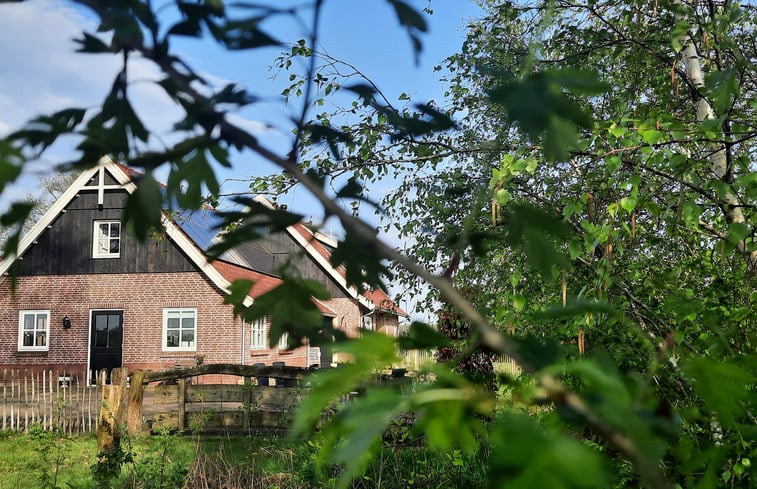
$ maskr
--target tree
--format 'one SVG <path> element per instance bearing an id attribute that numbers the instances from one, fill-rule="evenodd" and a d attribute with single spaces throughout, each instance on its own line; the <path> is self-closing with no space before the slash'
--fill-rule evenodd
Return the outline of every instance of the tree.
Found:
<path id="1" fill-rule="evenodd" d="M 77 173 L 62 173 L 56 172 L 45 176 L 40 181 L 38 186 L 41 194 L 37 195 L 33 194 L 27 194 L 25 201 L 32 206 L 23 226 L 23 232 L 27 232 L 42 216 L 55 200 L 57 200 L 76 178 Z M 3 247 L 7 239 L 12 233 L 12 229 L 4 229 L 0 226 L 0 247 Z"/>
<path id="2" fill-rule="evenodd" d="M 753 252 L 754 126 L 753 7 L 727 3 L 703 7 L 660 3 L 651 16 L 637 1 L 539 4 L 488 3 L 489 16 L 473 24 L 461 54 L 448 60 L 451 108 L 430 102 L 397 107 L 366 80 L 350 83 L 327 75 L 336 62 L 315 53 L 321 1 L 313 1 L 312 37 L 289 47 L 289 56 L 305 57 L 307 70 L 296 83 L 303 94 L 290 152 L 280 155 L 228 119 L 227 110 L 257 103 L 250 91 L 233 83 L 216 90 L 170 49 L 175 36 L 208 37 L 230 51 L 280 44 L 259 26 L 270 15 L 297 15 L 299 11 L 246 4 L 228 6 L 216 1 L 171 4 L 174 16 L 158 16 L 147 1 L 80 1 L 100 19 L 99 33 L 82 33 L 80 50 L 90 53 L 119 53 L 125 62 L 102 106 L 89 111 L 77 107 L 39 118 L 0 142 L 0 188 L 17 177 L 25 161 L 43 152 L 61 135 L 76 134 L 81 140 L 72 168 L 92 165 L 103 153 L 146 170 L 126 209 L 127 229 L 143 239 L 160 226 L 160 206 L 201 207 L 204 190 L 218 194 L 214 165 L 228 166 L 230 150 L 254 152 L 283 169 L 277 188 L 301 184 L 322 204 L 324 218 L 338 216 L 346 232 L 332 256 L 354 286 L 383 287 L 389 259 L 408 281 L 426 280 L 475 333 L 459 351 L 470 356 L 481 348 L 516 359 L 526 375 L 503 386 L 517 402 L 504 406 L 491 392 L 445 365 L 435 367 L 436 381 L 405 396 L 378 386 L 338 412 L 320 434 L 324 452 L 344 467 L 343 486 L 370 462 L 386 426 L 405 410 L 422 413 L 416 427 L 436 449 L 475 451 L 482 443 L 490 447 L 490 484 L 527 487 L 687 486 L 750 485 L 752 449 L 747 425 L 753 420 L 755 364 L 750 261 Z M 392 362 L 395 344 L 390 338 L 366 334 L 339 347 L 355 354 L 355 363 L 314 378 L 315 389 L 300 411 L 293 431 L 308 434 L 335 398 L 370 379 L 376 366 Z M 157 85 L 184 110 L 175 127 L 179 142 L 161 150 L 145 149 L 150 134 L 129 101 L 129 61 L 135 54 L 153 62 L 165 76 Z M 362 185 L 383 176 L 405 176 L 410 174 L 382 204 L 390 225 L 416 240 L 411 259 L 376 238 L 376 230 L 339 205 L 339 199 L 365 199 Z M 238 312 L 250 319 L 269 313 L 286 314 L 285 299 L 293 297 L 314 308 L 308 297 L 322 293 L 291 277 L 248 309 L 240 303 L 251 283 L 234 283 Z M 238 198 L 247 210 L 222 213 L 230 224 L 246 219 L 277 229 L 303 217 L 257 205 L 247 196 Z M 355 102 L 340 114 L 310 114 L 319 89 L 355 94 Z M 400 0 L 389 0 L 417 50 L 425 24 L 422 15 Z M 415 324 L 402 343 L 405 347 L 446 346 L 449 342 L 427 325 Z M 679 65 L 693 60 L 691 43 L 714 69 L 703 85 Z M 319 335 L 321 320 L 284 322 L 290 338 Z M 217 252 L 256 235 L 241 225 L 227 233 Z M 18 204 L 0 217 L 0 225 L 19 225 L 30 208 Z M 706 97 L 720 120 L 694 116 L 693 101 Z M 151 172 L 161 164 L 170 167 L 165 192 L 159 188 Z M 723 148 L 727 170 L 711 172 L 710 154 Z M 469 302 L 454 284 L 479 291 Z M 530 416 L 523 409 L 544 404 L 550 407 Z M 607 354 L 582 355 L 584 339 L 591 354 L 606 346 Z M 12 253 L 17 240 L 12 235 L 4 254 Z M 623 69 L 609 69 L 619 59 Z"/>
<path id="3" fill-rule="evenodd" d="M 641 375 L 654 380 L 656 412 L 677 411 L 683 418 L 680 446 L 695 442 L 703 454 L 696 465 L 668 459 L 670 476 L 691 485 L 704 466 L 728 483 L 749 484 L 741 458 L 751 453 L 729 413 L 713 408 L 715 391 L 735 388 L 742 421 L 748 424 L 753 408 L 743 400 L 754 365 L 754 190 L 755 162 L 754 86 L 754 6 L 729 3 L 691 4 L 669 3 L 649 12 L 636 2 L 487 2 L 489 16 L 472 24 L 463 51 L 446 62 L 451 105 L 446 111 L 460 126 L 459 130 L 429 138 L 407 137 L 383 144 L 392 127 L 381 129 L 382 112 L 371 99 L 360 121 L 351 126 L 364 143 L 346 149 L 345 165 L 305 147 L 305 155 L 326 174 L 350 169 L 369 182 L 383 173 L 406 174 L 399 187 L 382 201 L 390 225 L 415 242 L 410 252 L 429 269 L 455 269 L 455 284 L 479 290 L 472 303 L 504 332 L 514 327 L 517 336 L 545 335 L 568 345 L 563 354 L 583 364 L 582 350 L 606 352 L 625 375 Z M 730 380 L 719 386 L 695 377 L 704 370 L 724 372 Z M 332 71 L 330 81 L 335 87 L 349 84 Z M 599 79 L 584 68 L 601 66 Z M 720 416 L 728 419 L 724 442 Z M 538 211 L 523 208 L 525 203 L 537 204 Z M 417 278 L 409 274 L 403 277 L 412 284 Z"/>

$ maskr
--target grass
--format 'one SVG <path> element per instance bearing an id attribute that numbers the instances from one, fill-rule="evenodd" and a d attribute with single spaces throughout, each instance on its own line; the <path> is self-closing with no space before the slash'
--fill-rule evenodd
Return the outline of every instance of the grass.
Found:
<path id="1" fill-rule="evenodd" d="M 98 485 L 115 489 L 182 488 L 213 489 L 223 487 L 230 489 L 249 489 L 275 487 L 282 489 L 300 489 L 316 487 L 331 487 L 340 470 L 334 466 L 317 467 L 317 443 L 262 436 L 249 437 L 213 436 L 193 437 L 164 434 L 150 437 L 140 437 L 124 442 L 124 450 L 133 453 L 134 463 L 125 463 L 116 476 Z M 91 468 L 97 461 L 96 439 L 92 436 L 58 437 L 45 433 L 16 434 L 0 431 L 0 489 L 26 489 L 37 488 L 86 489 L 98 487 Z M 393 447 L 386 445 L 364 476 L 353 482 L 352 488 L 465 487 L 480 485 L 484 477 L 482 460 L 435 453 L 422 446 Z"/>
<path id="2" fill-rule="evenodd" d="M 95 437 L 74 437 L 60 440 L 43 453 L 43 441 L 28 435 L 0 431 L 0 489 L 27 489 L 40 487 L 46 476 L 55 477 L 55 464 L 58 468 L 57 486 L 62 487 L 72 486 L 76 488 L 79 481 L 91 479 L 90 467 L 96 460 L 97 443 Z"/>

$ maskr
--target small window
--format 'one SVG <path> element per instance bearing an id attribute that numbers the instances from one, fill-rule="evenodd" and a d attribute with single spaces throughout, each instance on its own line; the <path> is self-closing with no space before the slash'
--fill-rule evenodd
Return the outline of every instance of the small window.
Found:
<path id="1" fill-rule="evenodd" d="M 48 351 L 49 343 L 49 326 L 50 310 L 35 310 L 33 311 L 20 311 L 19 316 L 19 328 L 18 351 Z"/>
<path id="2" fill-rule="evenodd" d="M 196 321 L 197 313 L 196 309 L 163 309 L 163 351 L 196 351 Z"/>
<path id="3" fill-rule="evenodd" d="M 116 258 L 120 256 L 120 238 L 121 230 L 119 221 L 94 221 L 93 244 L 93 258 Z"/>
<path id="4" fill-rule="evenodd" d="M 286 333 L 283 333 L 279 340 L 278 344 L 278 348 L 281 349 L 287 349 L 288 345 L 288 333 L 284 332 Z"/>
<path id="5" fill-rule="evenodd" d="M 265 318 L 261 318 L 251 322 L 251 339 L 250 348 L 256 350 L 261 350 L 267 348 L 266 341 L 267 337 L 266 330 L 266 323 Z"/>

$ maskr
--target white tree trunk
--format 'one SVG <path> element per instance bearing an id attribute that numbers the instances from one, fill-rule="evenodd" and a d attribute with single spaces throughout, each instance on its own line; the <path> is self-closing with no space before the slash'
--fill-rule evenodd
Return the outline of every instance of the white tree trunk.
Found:
<path id="1" fill-rule="evenodd" d="M 687 76 L 692 84 L 700 91 L 705 88 L 705 84 L 699 54 L 691 36 L 687 34 L 681 40 L 683 48 L 683 59 Z M 726 152 L 723 144 L 716 143 L 711 145 L 711 152 L 709 158 L 711 169 L 717 179 L 728 183 L 728 173 Z M 728 223 L 739 223 L 746 224 L 739 200 L 733 193 L 727 192 L 722 198 Z M 697 121 L 701 122 L 707 119 L 715 119 L 715 114 L 708 100 L 704 96 L 698 95 L 695 102 Z M 753 274 L 757 274 L 757 251 L 749 252 L 744 241 L 738 244 L 739 250 L 745 257 L 749 271 Z"/>

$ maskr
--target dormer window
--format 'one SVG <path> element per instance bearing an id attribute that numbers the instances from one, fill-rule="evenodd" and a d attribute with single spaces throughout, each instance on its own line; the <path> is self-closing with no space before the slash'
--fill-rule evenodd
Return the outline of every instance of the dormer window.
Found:
<path id="1" fill-rule="evenodd" d="M 121 229 L 119 221 L 94 221 L 93 244 L 93 258 L 118 258 L 120 255 L 120 239 Z"/>

